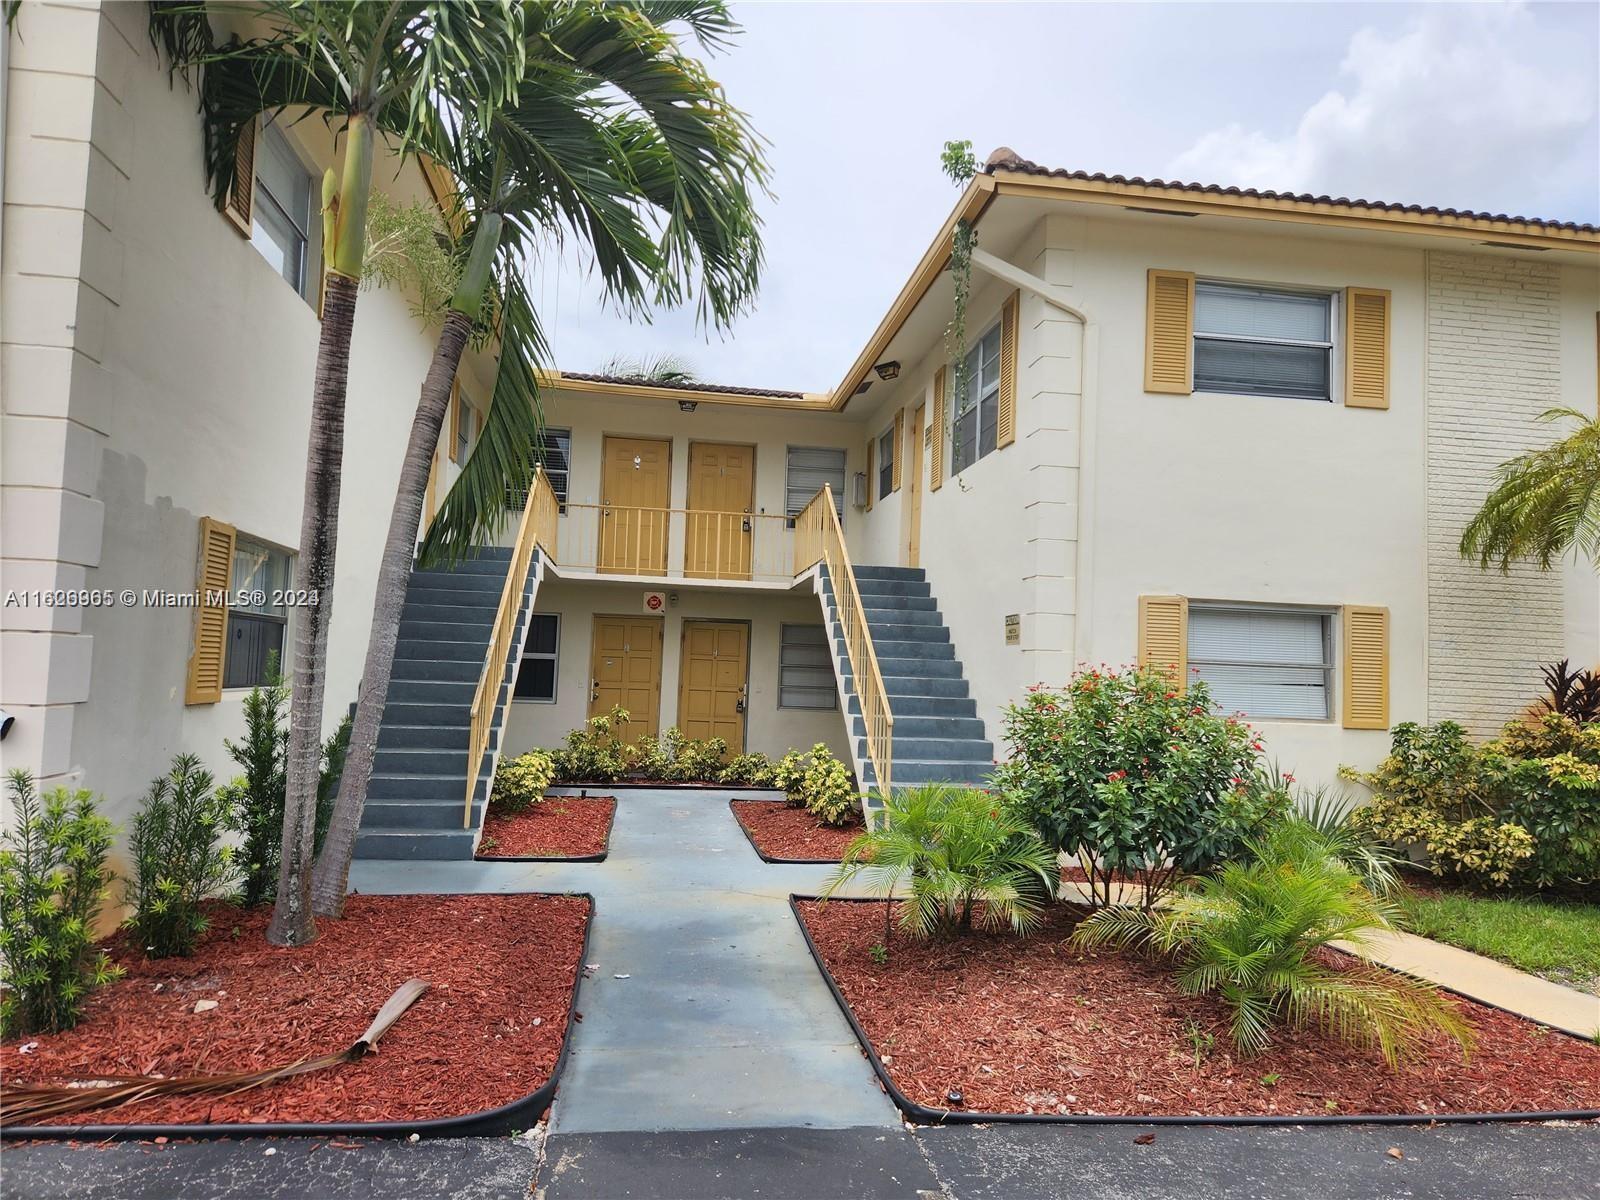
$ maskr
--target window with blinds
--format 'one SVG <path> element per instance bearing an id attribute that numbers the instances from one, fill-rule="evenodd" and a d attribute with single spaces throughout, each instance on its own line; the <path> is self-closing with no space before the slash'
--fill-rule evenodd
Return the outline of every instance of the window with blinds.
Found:
<path id="1" fill-rule="evenodd" d="M 1194 391 L 1331 401 L 1334 312 L 1333 295 L 1200 281 L 1195 284 L 1194 340 Z"/>
<path id="2" fill-rule="evenodd" d="M 535 461 L 541 465 L 557 499 L 559 513 L 565 515 L 568 495 L 571 448 L 571 431 L 566 429 L 543 428 L 535 443 Z M 519 514 L 526 505 L 526 489 L 507 488 L 506 507 Z"/>
<path id="3" fill-rule="evenodd" d="M 1239 605 L 1203 604 L 1191 601 L 1187 611 L 1187 661 L 1196 678 L 1205 682 L 1219 711 L 1240 712 L 1251 718 L 1330 719 L 1333 663 L 1332 612 Z"/>
<path id="4" fill-rule="evenodd" d="M 878 436 L 877 443 L 877 498 L 882 499 L 890 495 L 895 489 L 894 475 L 897 452 L 895 427 L 891 426 Z"/>
<path id="5" fill-rule="evenodd" d="M 786 480 L 786 513 L 791 528 L 794 519 L 824 485 L 831 486 L 837 512 L 842 524 L 845 513 L 846 450 L 838 448 L 788 446 L 787 451 Z"/>
<path id="6" fill-rule="evenodd" d="M 831 660 L 826 629 L 823 625 L 782 624 L 781 628 L 779 678 L 779 708 L 836 709 L 838 704 L 836 683 Z"/>
<path id="7" fill-rule="evenodd" d="M 965 360 L 966 394 L 959 398 L 953 417 L 951 468 L 957 473 L 997 448 L 1000 401 L 1002 324 L 998 322 L 972 346 Z M 956 371 L 952 367 L 949 378 L 956 379 Z"/>

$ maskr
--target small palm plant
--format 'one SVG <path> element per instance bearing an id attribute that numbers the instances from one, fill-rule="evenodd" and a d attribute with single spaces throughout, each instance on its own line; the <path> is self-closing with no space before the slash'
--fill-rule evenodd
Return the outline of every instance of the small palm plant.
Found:
<path id="1" fill-rule="evenodd" d="M 899 925 L 914 936 L 952 935 L 977 928 L 1006 929 L 1022 934 L 1037 927 L 1055 890 L 1056 858 L 1025 822 L 1007 810 L 999 799 L 984 792 L 943 784 L 928 784 L 887 798 L 879 825 L 856 838 L 822 891 L 824 900 L 862 876 L 870 890 L 888 900 L 899 889 L 905 889 L 907 902 L 901 906 Z"/>
<path id="2" fill-rule="evenodd" d="M 1392 897 L 1402 886 L 1399 871 L 1403 861 L 1400 855 L 1387 845 L 1373 839 L 1369 831 L 1349 819 L 1357 806 L 1350 799 L 1335 789 L 1319 787 L 1299 791 L 1295 797 L 1296 818 L 1310 826 L 1323 841 L 1328 854 L 1351 870 L 1374 896 L 1385 899 Z"/>
<path id="3" fill-rule="evenodd" d="M 1370 966 L 1339 969 L 1324 962 L 1320 952 L 1335 942 L 1358 943 L 1391 925 L 1395 910 L 1373 895 L 1330 849 L 1325 838 L 1304 821 L 1287 820 L 1250 845 L 1246 859 L 1226 865 L 1216 875 L 1192 880 L 1164 907 L 1155 909 L 1111 908 L 1094 913 L 1080 924 L 1072 941 L 1081 948 L 1113 946 L 1150 952 L 1177 964 L 1177 986 L 1188 995 L 1216 995 L 1233 1012 L 1229 1030 L 1237 1049 L 1251 1055 L 1268 1047 L 1274 1024 L 1311 1025 L 1360 1048 L 1376 1046 L 1393 1068 L 1431 1032 L 1443 1032 L 1470 1053 L 1471 1028 L 1435 988 Z"/>

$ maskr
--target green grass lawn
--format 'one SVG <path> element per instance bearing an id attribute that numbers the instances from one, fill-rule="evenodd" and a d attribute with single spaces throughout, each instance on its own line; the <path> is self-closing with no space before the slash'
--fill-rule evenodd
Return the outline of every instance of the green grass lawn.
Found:
<path id="1" fill-rule="evenodd" d="M 1490 957 L 1559 983 L 1600 994 L 1600 905 L 1518 897 L 1484 897 L 1456 891 L 1407 896 L 1404 906 L 1411 932 Z"/>

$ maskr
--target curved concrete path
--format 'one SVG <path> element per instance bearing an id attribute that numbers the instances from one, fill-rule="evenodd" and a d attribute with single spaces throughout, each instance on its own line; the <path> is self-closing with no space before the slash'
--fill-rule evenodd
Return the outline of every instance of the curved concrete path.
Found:
<path id="1" fill-rule="evenodd" d="M 879 1087 L 850 1029 L 815 967 L 787 904 L 789 893 L 817 891 L 830 867 L 768 865 L 755 854 L 728 808 L 729 796 L 750 793 L 681 789 L 620 789 L 609 854 L 604 863 L 414 863 L 357 861 L 352 872 L 352 890 L 369 893 L 591 892 L 596 905 L 588 958 L 594 969 L 582 985 L 571 1051 L 551 1120 L 552 1133 L 760 1128 L 898 1126 L 897 1113 Z"/>

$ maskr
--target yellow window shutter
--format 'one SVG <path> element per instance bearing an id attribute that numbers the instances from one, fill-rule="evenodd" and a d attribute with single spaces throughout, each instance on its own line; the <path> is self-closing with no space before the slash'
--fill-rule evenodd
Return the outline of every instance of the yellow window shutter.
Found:
<path id="1" fill-rule="evenodd" d="M 1141 666 L 1155 666 L 1167 672 L 1176 683 L 1183 684 L 1187 676 L 1187 627 L 1188 601 L 1184 596 L 1139 596 L 1138 619 L 1138 661 Z"/>
<path id="2" fill-rule="evenodd" d="M 224 213 L 242 235 L 249 238 L 252 231 L 253 197 L 255 173 L 254 169 L 257 129 L 257 119 L 252 117 L 241 127 L 236 148 L 234 180 L 224 205 Z"/>
<path id="3" fill-rule="evenodd" d="M 931 433 L 930 476 L 930 490 L 937 490 L 942 486 L 944 470 L 944 456 L 946 416 L 946 387 L 947 369 L 941 365 L 934 376 Z"/>
<path id="4" fill-rule="evenodd" d="M 1346 354 L 1346 407 L 1389 409 L 1389 356 L 1391 292 L 1383 290 L 1350 287 L 1345 294 Z"/>
<path id="5" fill-rule="evenodd" d="M 1347 605 L 1344 609 L 1343 722 L 1344 728 L 1381 730 L 1389 728 L 1389 612 L 1387 608 Z"/>
<path id="6" fill-rule="evenodd" d="M 459 464 L 458 451 L 463 415 L 459 384 L 453 381 L 450 394 L 450 438 L 448 450 L 450 461 Z"/>
<path id="7" fill-rule="evenodd" d="M 185 700 L 186 705 L 217 703 L 221 697 L 229 610 L 225 602 L 227 592 L 231 585 L 231 572 L 237 532 L 233 526 L 205 517 L 199 521 L 199 542 L 196 587 L 199 592 L 193 649 L 188 666 Z"/>
<path id="8" fill-rule="evenodd" d="M 1000 358 L 1000 378 L 999 382 L 996 447 L 1002 448 L 1014 443 L 1016 434 L 1016 388 L 1017 332 L 1020 292 L 1013 292 L 1002 307 Z"/>
<path id="9" fill-rule="evenodd" d="M 1193 392 L 1192 371 L 1195 276 L 1188 272 L 1152 269 L 1148 271 L 1147 328 L 1145 363 L 1145 392 L 1187 394 Z"/>
<path id="10" fill-rule="evenodd" d="M 898 491 L 902 484 L 902 466 L 905 458 L 904 423 L 905 412 L 903 408 L 896 412 L 894 417 L 893 436 L 894 455 L 891 466 L 892 481 L 891 485 L 892 491 Z"/>
<path id="11" fill-rule="evenodd" d="M 866 470 L 866 498 L 865 509 L 870 512 L 873 508 L 877 482 L 874 468 L 875 454 L 875 442 L 870 437 L 867 442 L 865 454 Z"/>

